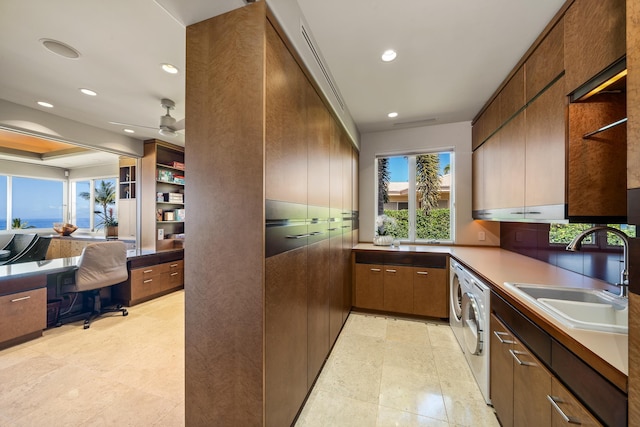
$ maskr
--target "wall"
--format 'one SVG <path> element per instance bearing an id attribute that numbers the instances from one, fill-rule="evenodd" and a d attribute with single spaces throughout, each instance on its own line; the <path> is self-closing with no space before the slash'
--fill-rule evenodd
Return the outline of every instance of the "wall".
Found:
<path id="1" fill-rule="evenodd" d="M 473 221 L 472 216 L 472 177 L 471 122 L 466 122 L 411 128 L 382 132 L 361 134 L 360 167 L 359 181 L 360 185 L 359 209 L 360 213 L 360 242 L 371 242 L 373 238 L 376 207 L 375 196 L 375 159 L 377 155 L 385 155 L 422 150 L 443 150 L 453 148 L 454 156 L 452 187 L 455 209 L 455 244 L 496 246 L 500 244 L 499 235 L 500 223 L 481 221 Z M 485 241 L 478 240 L 478 232 L 485 232 Z"/>
<path id="2" fill-rule="evenodd" d="M 58 179 L 62 180 L 66 179 L 64 173 L 64 169 L 53 167 L 5 160 L 0 160 L 0 170 L 2 174 L 49 179 Z"/>

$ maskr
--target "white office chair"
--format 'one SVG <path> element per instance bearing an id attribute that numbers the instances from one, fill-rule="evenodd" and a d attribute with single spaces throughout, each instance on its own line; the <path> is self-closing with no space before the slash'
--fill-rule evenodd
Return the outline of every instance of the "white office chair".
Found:
<path id="1" fill-rule="evenodd" d="M 101 307 L 100 289 L 106 287 L 118 284 L 126 281 L 128 277 L 126 247 L 124 243 L 116 241 L 89 244 L 84 248 L 80 258 L 73 282 L 69 284 L 64 283 L 60 285 L 60 290 L 63 294 L 74 293 L 74 298 L 71 304 L 71 309 L 78 295 L 83 294 L 83 310 L 86 306 L 90 310 L 79 313 L 72 313 L 68 315 L 62 315 L 58 320 L 57 326 L 79 320 L 84 319 L 84 329 L 89 328 L 91 320 L 106 312 L 122 312 L 123 316 L 127 316 L 128 312 L 120 304 L 113 308 Z"/>

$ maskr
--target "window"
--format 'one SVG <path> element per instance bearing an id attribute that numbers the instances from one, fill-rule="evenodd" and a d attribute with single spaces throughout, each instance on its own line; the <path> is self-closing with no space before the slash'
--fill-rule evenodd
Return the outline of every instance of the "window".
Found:
<path id="1" fill-rule="evenodd" d="M 0 230 L 7 230 L 7 218 L 10 218 L 7 208 L 8 208 L 7 190 L 7 183 L 8 177 L 0 174 Z"/>
<path id="2" fill-rule="evenodd" d="M 448 151 L 388 156 L 378 156 L 377 161 L 377 169 L 376 186 L 377 190 L 376 219 L 375 235 L 390 235 L 404 241 L 414 242 L 418 241 L 453 241 L 453 231 L 452 227 L 454 210 L 452 192 L 453 153 Z"/>
<path id="3" fill-rule="evenodd" d="M 9 229 L 14 228 L 52 228 L 54 222 L 62 222 L 64 213 L 64 182 L 59 180 L 51 180 L 11 176 L 5 177 L 5 188 L 10 188 L 10 198 L 6 196 L 2 199 L 6 202 L 10 199 L 10 210 L 5 209 L 8 213 L 10 220 L 5 226 Z"/>
<path id="4" fill-rule="evenodd" d="M 71 198 L 72 202 L 71 217 L 71 222 L 81 228 L 93 230 L 99 229 L 103 227 L 105 214 L 117 218 L 117 177 L 104 178 L 74 181 L 71 184 Z"/>
<path id="5" fill-rule="evenodd" d="M 592 227 L 597 224 L 582 224 L 578 223 L 566 224 L 550 224 L 549 243 L 554 244 L 569 244 L 575 236 L 577 236 L 579 233 Z M 636 225 L 618 224 L 605 224 L 610 227 L 615 228 L 620 230 L 630 237 L 636 237 Z M 622 246 L 622 240 L 616 235 L 611 233 L 607 233 L 607 246 Z M 582 242 L 584 245 L 595 244 L 594 234 L 590 234 Z"/>

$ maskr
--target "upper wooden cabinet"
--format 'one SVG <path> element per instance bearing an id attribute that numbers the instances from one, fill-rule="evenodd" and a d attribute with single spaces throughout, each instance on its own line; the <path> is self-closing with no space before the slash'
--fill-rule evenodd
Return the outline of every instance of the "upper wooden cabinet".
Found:
<path id="1" fill-rule="evenodd" d="M 529 102 L 538 94 L 565 69 L 564 58 L 564 22 L 562 18 L 546 36 L 527 60 L 524 67 L 526 75 L 525 84 L 526 102 Z"/>
<path id="2" fill-rule="evenodd" d="M 570 93 L 618 59 L 626 54 L 626 25 L 625 0 L 576 0 L 564 15 L 564 35 L 565 43 L 564 48 L 566 79 L 566 93 Z"/>
<path id="3" fill-rule="evenodd" d="M 520 67 L 506 85 L 500 93 L 498 97 L 500 110 L 500 118 L 499 123 L 500 125 L 504 124 L 525 105 L 525 71 L 524 67 Z"/>

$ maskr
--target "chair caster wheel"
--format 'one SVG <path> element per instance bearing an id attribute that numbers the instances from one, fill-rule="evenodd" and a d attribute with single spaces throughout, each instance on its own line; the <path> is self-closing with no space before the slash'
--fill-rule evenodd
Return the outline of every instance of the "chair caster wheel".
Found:
<path id="1" fill-rule="evenodd" d="M 123 312 L 123 316 L 128 316 L 128 314 L 129 314 L 127 310 L 124 310 Z"/>
<path id="2" fill-rule="evenodd" d="M 84 329 L 88 329 L 90 326 L 89 322 L 87 321 L 86 320 L 83 326 Z"/>

